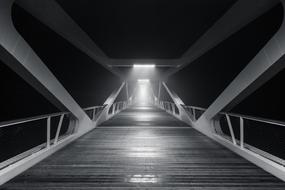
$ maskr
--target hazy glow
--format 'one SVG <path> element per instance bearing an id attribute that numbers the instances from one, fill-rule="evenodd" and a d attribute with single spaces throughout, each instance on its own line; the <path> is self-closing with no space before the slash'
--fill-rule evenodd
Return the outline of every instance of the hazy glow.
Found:
<path id="1" fill-rule="evenodd" d="M 136 68 L 154 68 L 155 66 L 155 64 L 134 64 L 133 67 Z"/>
<path id="2" fill-rule="evenodd" d="M 139 104 L 144 105 L 146 105 L 148 101 L 149 96 L 148 87 L 146 84 L 140 84 L 139 87 L 138 96 L 138 100 Z"/>
<path id="3" fill-rule="evenodd" d="M 149 79 L 138 79 L 137 81 L 140 83 L 144 83 L 149 82 Z"/>
<path id="4" fill-rule="evenodd" d="M 147 106 L 139 106 L 141 107 L 137 107 L 136 109 L 141 110 L 152 110 L 154 108 Z"/>

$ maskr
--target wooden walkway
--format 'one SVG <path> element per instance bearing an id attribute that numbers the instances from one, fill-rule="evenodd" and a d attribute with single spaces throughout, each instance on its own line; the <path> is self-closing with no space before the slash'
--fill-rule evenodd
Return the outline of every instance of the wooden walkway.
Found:
<path id="1" fill-rule="evenodd" d="M 83 137 L 35 166 L 1 187 L 6 190 L 18 189 L 27 190 L 49 190 L 72 189 L 76 190 L 105 189 L 209 189 L 243 189 L 247 190 L 256 189 L 285 189 L 285 183 L 219 145 L 166 113 L 151 107 L 135 107 L 124 111 Z"/>

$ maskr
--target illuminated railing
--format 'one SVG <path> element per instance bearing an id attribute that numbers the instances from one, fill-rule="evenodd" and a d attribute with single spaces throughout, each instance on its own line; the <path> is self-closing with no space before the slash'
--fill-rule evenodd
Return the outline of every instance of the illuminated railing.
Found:
<path id="1" fill-rule="evenodd" d="M 59 142 L 63 140 L 67 137 L 73 134 L 74 130 L 74 125 L 71 125 L 70 120 L 75 119 L 67 112 L 61 112 L 59 113 L 49 114 L 40 116 L 3 122 L 0 123 L 1 142 L 2 146 L 2 150 L 0 168 L 1 169 L 22 159 L 30 155 L 43 149 L 48 148 L 55 145 Z M 3 148 L 9 148 L 9 155 L 3 155 Z M 33 138 L 30 134 L 32 131 L 37 134 Z M 8 140 L 4 138 L 5 136 L 11 134 Z M 23 142 L 27 146 L 21 146 Z M 41 131 L 41 133 L 37 133 L 37 132 Z M 20 134 L 20 136 L 14 133 Z M 13 134 L 15 135 L 13 139 Z"/>
<path id="2" fill-rule="evenodd" d="M 192 106 L 188 106 L 182 105 L 182 106 L 189 115 L 192 121 L 194 121 L 198 120 L 201 115 L 203 114 L 206 109 L 198 107 Z"/>
<path id="3" fill-rule="evenodd" d="M 214 119 L 213 125 L 215 133 L 214 135 L 225 140 L 235 146 L 243 150 L 247 150 L 255 153 L 265 158 L 275 162 L 281 165 L 285 166 L 285 153 L 284 149 L 285 143 L 285 122 L 261 118 L 238 114 L 222 112 L 220 112 Z M 196 122 L 206 109 L 201 107 L 180 105 L 185 110 L 189 117 L 192 122 Z M 173 111 L 173 107 L 176 106 L 175 104 L 167 101 L 156 101 L 157 106 L 171 114 L 176 115 Z M 272 138 L 272 136 L 276 136 L 276 139 Z"/>
<path id="4" fill-rule="evenodd" d="M 173 114 L 174 115 L 179 115 L 179 110 L 175 104 L 176 103 L 165 101 L 161 101 L 156 103 L 161 109 L 163 109 L 169 113 Z"/>
<path id="5" fill-rule="evenodd" d="M 65 140 L 74 135 L 75 129 L 75 118 L 68 112 L 62 112 L 58 113 L 50 114 L 10 121 L 0 122 L 0 146 L 1 150 L 0 161 L 0 170 L 5 168 L 10 165 L 15 163 L 29 156 L 42 150 L 46 150 L 52 148 L 61 142 Z M 106 105 L 102 106 L 96 106 L 85 108 L 83 109 L 90 118 L 91 120 L 96 121 L 102 112 Z M 128 101 L 120 101 L 112 104 L 109 115 L 112 116 L 116 114 L 124 109 L 126 109 L 128 105 Z M 31 133 L 36 135 L 34 137 Z M 3 154 L 4 151 L 6 155 Z M 9 137 L 5 138 L 2 137 Z"/>
<path id="6" fill-rule="evenodd" d="M 223 138 L 227 140 L 234 145 L 239 147 L 241 149 L 246 149 L 258 154 L 277 163 L 285 166 L 285 156 L 284 147 L 285 143 L 284 139 L 285 131 L 285 122 L 267 119 L 244 115 L 224 112 L 220 112 L 214 119 L 214 127 L 216 135 Z M 198 107 L 192 106 L 182 106 L 187 112 L 193 122 L 197 121 L 206 109 Z M 276 139 L 272 138 L 272 136 L 276 136 Z"/>
<path id="7" fill-rule="evenodd" d="M 83 109 L 90 118 L 91 120 L 95 121 L 98 117 L 104 108 L 106 106 L 95 106 L 86 108 Z"/>
<path id="8" fill-rule="evenodd" d="M 123 110 L 127 108 L 128 104 L 128 101 L 121 101 L 113 103 L 111 107 L 109 109 L 108 113 L 109 115 L 113 115 L 118 113 Z"/>

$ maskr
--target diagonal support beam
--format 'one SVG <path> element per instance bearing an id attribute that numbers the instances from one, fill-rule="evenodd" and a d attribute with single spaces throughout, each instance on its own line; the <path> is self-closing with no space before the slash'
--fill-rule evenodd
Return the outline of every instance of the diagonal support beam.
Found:
<path id="1" fill-rule="evenodd" d="M 275 75 L 285 67 L 285 29 L 285 24 L 284 20 L 279 30 L 254 58 L 240 73 L 220 95 L 210 106 L 203 115 L 207 120 L 212 119 L 216 115 L 222 110 L 226 111 L 230 109 L 263 84 Z M 285 4 L 285 0 L 281 0 L 283 8 Z"/>
<path id="2" fill-rule="evenodd" d="M 157 82 L 159 83 L 158 86 L 159 84 L 158 91 L 158 96 L 157 97 L 159 101 L 161 96 L 161 92 L 162 82 L 161 81 Z"/>
<path id="3" fill-rule="evenodd" d="M 170 96 L 173 101 L 177 107 L 179 111 L 179 119 L 189 124 L 189 125 L 193 125 L 192 124 L 191 120 L 183 107 L 185 105 L 183 101 L 180 98 L 175 92 L 170 90 L 165 83 L 166 82 L 162 82 L 163 87 L 165 88 L 167 92 Z"/>
<path id="4" fill-rule="evenodd" d="M 269 10 L 279 2 L 278 0 L 240 0 L 232 6 L 204 35 L 197 40 L 195 44 L 190 47 L 179 60 L 180 66 L 172 69 L 164 75 L 164 79 L 168 77 L 182 69 L 193 62 L 198 58 L 219 44 L 230 36 L 235 33 L 258 17 L 264 13 Z"/>
<path id="5" fill-rule="evenodd" d="M 130 59 L 109 59 L 100 49 L 88 36 L 69 16 L 58 4 L 56 1 L 52 0 L 47 1 L 27 0 L 18 0 L 17 3 L 36 18 L 56 32 L 93 59 L 115 74 L 124 79 L 117 67 L 124 66 L 129 66 L 136 62 L 153 62 L 160 66 L 174 67 L 162 77 L 165 78 L 175 73 L 189 64 L 218 44 L 268 10 L 278 3 L 278 0 L 254 0 L 250 1 L 246 0 L 240 0 L 219 20 L 215 24 L 212 28 L 211 28 L 179 59 L 164 60 L 162 59 L 138 60 Z"/>
<path id="6" fill-rule="evenodd" d="M 116 68 L 110 67 L 111 61 L 104 53 L 93 41 L 78 25 L 61 7 L 55 0 L 45 0 L 41 1 L 35 0 L 17 0 L 16 3 L 44 24 L 68 41 L 84 53 L 90 57 L 96 62 L 100 64 L 110 71 L 114 74 L 122 78 L 123 78 L 120 72 Z"/>
<path id="7" fill-rule="evenodd" d="M 35 53 L 32 49 L 26 42 L 18 33 L 14 27 L 12 22 L 11 15 L 11 8 L 14 0 L 2 0 L 0 3 L 0 26 L 1 30 L 0 37 L 0 59 L 8 66 L 17 73 L 56 106 L 62 110 L 68 110 L 77 118 L 79 122 L 86 122 L 85 128 L 89 128 L 93 126 L 91 121 L 86 114 L 82 109 L 56 78 L 52 73 Z"/>
<path id="8" fill-rule="evenodd" d="M 127 82 L 125 82 L 126 92 L 126 97 L 128 101 L 129 99 L 129 83 Z"/>
<path id="9" fill-rule="evenodd" d="M 108 112 L 111 107 L 115 101 L 121 91 L 125 85 L 127 83 L 123 82 L 118 89 L 115 89 L 106 100 L 103 105 L 105 106 L 102 112 L 96 122 L 97 126 L 98 125 L 105 121 L 109 119 Z"/>

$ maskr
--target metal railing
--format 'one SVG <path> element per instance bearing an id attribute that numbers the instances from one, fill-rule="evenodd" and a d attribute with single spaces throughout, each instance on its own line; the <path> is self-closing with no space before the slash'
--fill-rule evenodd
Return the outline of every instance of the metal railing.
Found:
<path id="1" fill-rule="evenodd" d="M 179 115 L 179 110 L 175 104 L 176 103 L 165 101 L 160 101 L 158 102 L 158 101 L 156 102 L 157 106 L 158 106 L 162 109 L 163 109 L 167 112 L 176 116 Z"/>
<path id="2" fill-rule="evenodd" d="M 245 127 L 253 127 L 253 122 L 256 122 L 259 127 L 285 127 L 285 122 L 262 118 L 239 114 L 224 112 L 220 112 L 214 119 L 213 126 L 215 130 L 215 135 L 222 138 L 226 140 L 233 145 L 243 150 L 247 150 L 255 153 L 263 157 L 281 165 L 285 166 L 285 159 L 277 156 L 265 150 L 260 147 L 256 147 L 253 142 L 245 142 Z M 195 106 L 191 106 L 181 105 L 181 107 L 185 110 L 189 117 L 192 122 L 196 122 L 199 118 L 206 110 L 206 108 L 199 107 Z M 167 101 L 157 101 L 155 104 L 169 113 L 174 115 L 173 108 L 175 104 Z M 227 132 L 225 132 L 225 128 L 227 128 Z M 262 140 L 266 141 L 266 137 Z"/>
<path id="3" fill-rule="evenodd" d="M 206 109 L 204 108 L 203 108 L 192 106 L 181 105 L 189 115 L 192 121 L 197 121 L 202 114 L 203 114 Z"/>
<path id="4" fill-rule="evenodd" d="M 111 107 L 109 108 L 108 115 L 114 115 L 127 108 L 128 104 L 128 101 L 121 101 L 113 103 Z"/>
<path id="5" fill-rule="evenodd" d="M 284 166 L 285 166 L 285 162 L 284 158 L 281 158 L 266 151 L 249 143 L 245 143 L 245 127 L 254 127 L 250 124 L 256 123 L 260 127 L 285 127 L 285 122 L 257 117 L 239 114 L 224 112 L 220 112 L 214 119 L 214 126 L 216 135 L 220 136 L 227 140 L 234 145 L 239 147 L 241 149 L 246 149 L 251 151 L 273 161 Z M 193 122 L 197 121 L 206 109 L 204 108 L 193 106 L 182 106 L 187 112 Z M 222 130 L 222 120 L 224 120 L 226 124 Z M 228 133 L 224 132 L 226 126 L 228 129 Z M 263 140 L 265 141 L 268 139 L 264 138 Z"/>
<path id="6" fill-rule="evenodd" d="M 0 122 L 0 129 L 8 129 L 5 127 L 19 127 L 23 129 L 28 126 L 33 124 L 31 123 L 41 121 L 41 123 L 45 123 L 45 126 L 39 125 L 34 127 L 45 127 L 47 131 L 43 131 L 46 135 L 45 143 L 38 144 L 33 147 L 11 157 L 3 161 L 0 161 L 0 170 L 25 158 L 44 149 L 49 149 L 56 145 L 60 142 L 65 140 L 68 137 L 73 135 L 75 130 L 75 125 L 71 125 L 71 120 L 75 118 L 68 112 L 58 112 L 60 113 L 55 113 L 20 119 L 9 121 Z M 92 121 L 96 121 L 102 112 L 106 105 L 101 106 L 97 106 L 89 107 L 83 109 Z M 108 114 L 112 116 L 127 108 L 128 102 L 126 101 L 119 101 L 121 102 L 116 102 L 112 104 L 111 109 L 110 107 L 111 113 Z M 62 128 L 64 121 L 67 121 L 66 125 L 68 125 L 66 132 L 62 131 Z M 56 129 L 56 131 L 53 130 Z M 1 130 L 0 133 L 1 135 Z"/>
<path id="7" fill-rule="evenodd" d="M 95 106 L 91 107 L 88 107 L 83 109 L 93 122 L 94 121 L 95 121 L 98 117 L 102 111 L 105 107 L 106 106 Z"/>
<path id="8" fill-rule="evenodd" d="M 16 126 L 25 128 L 24 127 L 26 126 L 21 126 L 32 122 L 43 121 L 45 121 L 46 125 L 46 138 L 45 142 L 31 149 L 10 158 L 0 163 L 0 169 L 1 169 L 22 159 L 32 154 L 45 148 L 49 149 L 51 146 L 56 145 L 59 141 L 63 140 L 66 136 L 71 135 L 72 135 L 73 130 L 72 126 L 67 126 L 70 128 L 63 134 L 61 133 L 62 125 L 63 125 L 63 121 L 66 117 L 70 117 L 70 114 L 67 112 L 60 112 L 58 113 L 48 114 L 39 116 L 26 118 L 24 119 L 20 119 L 9 121 L 1 122 L 0 125 L 0 129 L 3 129 L 7 127 L 12 127 Z M 51 137 L 51 125 L 52 121 L 57 118 L 58 121 L 55 134 Z M 43 126 L 38 126 L 41 127 Z"/>

